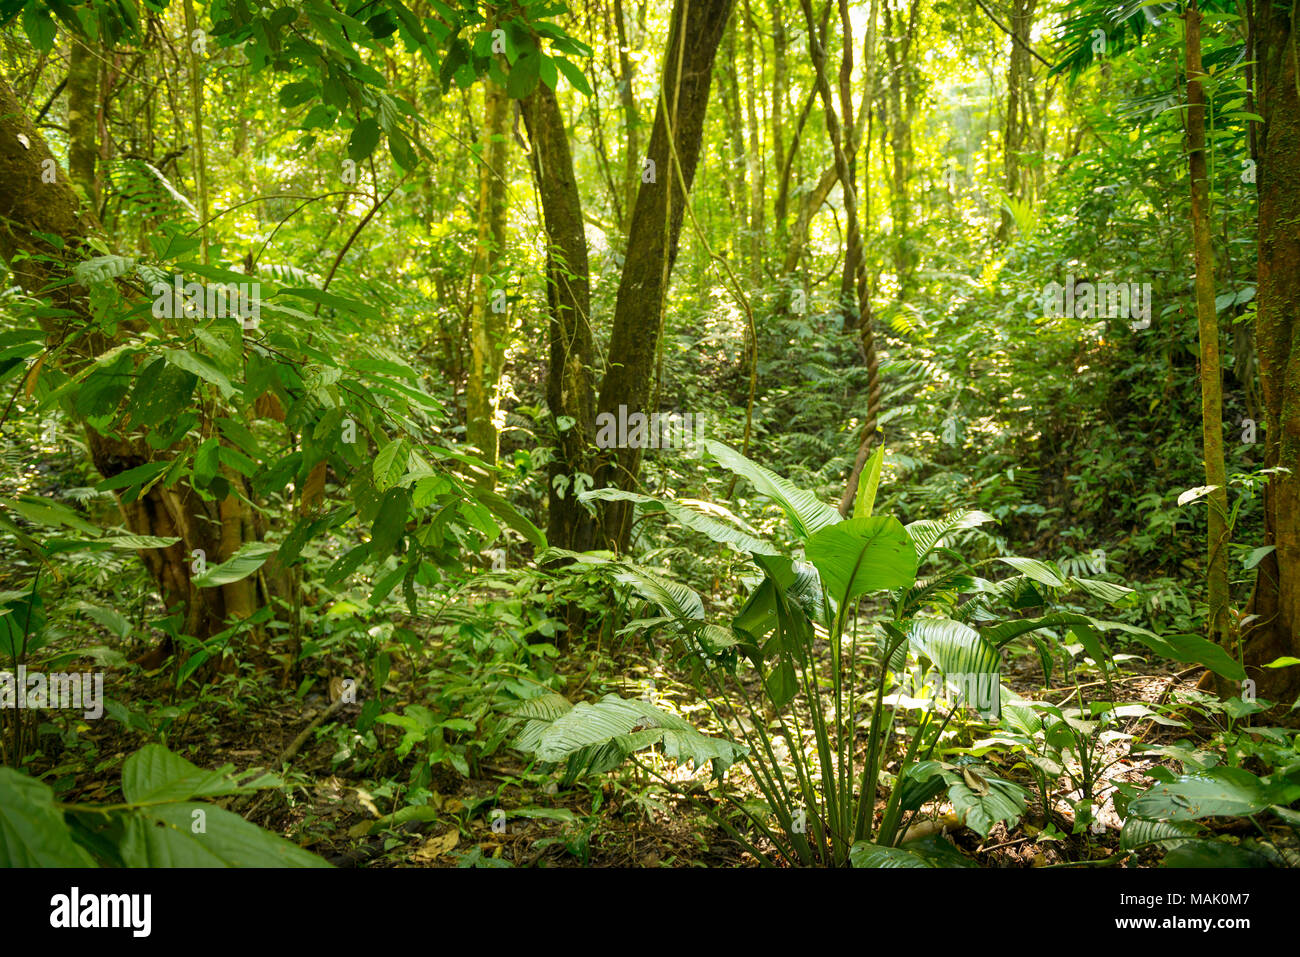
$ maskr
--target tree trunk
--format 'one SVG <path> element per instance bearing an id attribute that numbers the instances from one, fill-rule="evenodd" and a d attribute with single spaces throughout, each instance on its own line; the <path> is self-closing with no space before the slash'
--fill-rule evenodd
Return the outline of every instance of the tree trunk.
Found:
<path id="1" fill-rule="evenodd" d="M 909 231 L 911 202 L 908 190 L 912 173 L 912 151 L 911 130 L 915 107 L 915 97 L 912 90 L 911 49 L 916 27 L 919 3 L 913 0 L 906 25 L 902 23 L 901 6 L 897 20 L 898 35 L 894 35 L 895 25 L 888 3 L 885 8 L 886 26 L 891 35 L 889 46 L 890 81 L 888 91 L 891 117 L 890 138 L 892 164 L 891 217 L 894 235 L 892 247 L 895 272 L 899 288 L 898 301 L 906 301 L 909 291 L 913 264 Z"/>
<path id="2" fill-rule="evenodd" d="M 1253 616 L 1244 639 L 1248 676 L 1257 682 L 1258 694 L 1287 706 L 1300 688 L 1300 668 L 1260 668 L 1281 655 L 1300 657 L 1300 285 L 1300 188 L 1300 93 L 1297 89 L 1297 41 L 1290 6 L 1266 1 L 1252 4 L 1251 21 L 1256 80 L 1254 94 L 1263 123 L 1256 140 L 1257 188 L 1259 197 L 1257 310 L 1255 332 L 1267 426 L 1265 466 L 1290 470 L 1271 474 L 1264 494 L 1266 543 L 1276 547 L 1258 566 L 1258 575 L 1249 610 Z"/>
<path id="3" fill-rule="evenodd" d="M 97 106 L 99 83 L 98 60 L 88 45 L 90 41 L 75 36 L 70 39 L 71 48 L 67 90 L 68 98 L 69 176 L 74 186 L 81 189 L 90 208 L 99 209 L 99 191 L 96 176 L 96 164 L 98 149 L 96 138 L 98 110 Z"/>
<path id="4" fill-rule="evenodd" d="M 479 175 L 478 226 L 474 273 L 477 278 L 477 288 L 471 305 L 471 367 L 466 390 L 467 439 L 489 466 L 495 467 L 498 459 L 500 390 L 508 328 L 505 293 L 501 265 L 505 241 L 507 180 L 506 176 L 508 124 L 510 101 L 503 89 L 490 79 L 485 79 L 483 147 Z M 495 472 L 491 471 L 479 481 L 489 487 L 495 486 Z"/>
<path id="5" fill-rule="evenodd" d="M 785 157 L 784 116 L 786 106 L 787 66 L 785 50 L 786 38 L 782 0 L 769 0 L 771 21 L 773 30 L 773 81 L 771 93 L 771 108 L 772 151 L 775 173 L 781 173 Z M 776 248 L 784 250 L 787 232 L 786 215 L 786 201 L 783 192 L 779 192 L 773 212 Z M 784 177 L 783 184 L 788 183 L 788 177 Z"/>
<path id="6" fill-rule="evenodd" d="M 655 363 L 660 340 L 662 312 L 680 233 L 686 196 L 681 187 L 690 188 L 698 162 L 715 56 L 730 10 L 731 0 L 680 0 L 675 4 L 661 87 L 661 95 L 648 148 L 648 159 L 654 163 L 654 177 L 646 167 L 638 193 L 617 297 L 609 354 L 612 360 L 602 386 L 597 410 L 617 416 L 620 405 L 632 412 L 649 413 Z M 607 449 L 598 484 L 630 489 L 636 485 L 643 450 L 639 448 Z M 613 546 L 624 550 L 629 538 L 632 514 L 627 502 L 614 502 L 605 511 L 604 536 Z"/>
<path id="7" fill-rule="evenodd" d="M 1195 267 L 1195 296 L 1200 347 L 1200 379 L 1202 398 L 1202 427 L 1206 484 L 1215 487 L 1208 495 L 1208 545 L 1207 590 L 1210 639 L 1226 647 L 1229 642 L 1228 609 L 1229 591 L 1227 557 L 1228 537 L 1228 498 L 1223 444 L 1222 379 L 1220 359 L 1220 337 L 1215 300 L 1214 265 L 1209 216 L 1209 190 L 1206 156 L 1205 109 L 1200 34 L 1201 13 L 1194 5 L 1185 12 L 1186 67 L 1188 104 L 1187 127 L 1189 154 L 1191 213 Z"/>
<path id="8" fill-rule="evenodd" d="M 722 43 L 723 52 L 721 86 L 722 100 L 726 113 L 730 149 L 726 156 L 724 183 L 728 186 L 729 205 L 732 221 L 739 224 L 738 235 L 731 243 L 734 254 L 738 256 L 748 245 L 740 239 L 748 231 L 747 214 L 748 196 L 746 152 L 740 100 L 739 73 L 736 60 L 735 35 L 739 27 L 733 21 L 725 31 Z"/>
<path id="9" fill-rule="evenodd" d="M 82 328 L 96 328 L 82 287 L 66 282 L 74 264 L 92 254 L 86 238 L 101 232 L 95 214 L 83 210 L 69 180 L 4 79 L 0 78 L 0 256 L 9 264 L 18 283 L 29 295 L 52 299 L 60 315 L 41 319 L 50 344 L 67 345 L 65 371 L 74 372 L 114 345 L 96 330 L 68 343 Z M 125 524 L 135 534 L 181 539 L 170 547 L 143 550 L 138 553 L 156 581 L 165 607 L 184 612 L 183 633 L 203 639 L 220 630 L 229 612 L 222 588 L 197 588 L 192 581 L 194 567 L 200 560 L 209 565 L 227 559 L 234 542 L 226 540 L 217 504 L 204 502 L 184 481 L 170 487 L 157 483 L 135 501 L 118 500 Z M 156 458 L 142 437 L 107 436 L 87 426 L 87 443 L 95 468 L 107 479 Z M 141 660 L 146 667 L 157 667 L 172 650 L 170 639 Z M 64 245 L 56 249 L 46 237 L 58 237 Z M 54 171 L 55 181 L 46 183 L 47 171 Z M 15 261 L 15 255 L 30 254 Z"/>
<path id="10" fill-rule="evenodd" d="M 619 225 L 626 232 L 630 227 L 631 216 L 640 175 L 641 159 L 639 155 L 639 119 L 634 90 L 635 68 L 630 55 L 622 0 L 614 0 L 614 13 L 618 45 L 621 80 L 619 89 L 620 99 L 623 107 L 626 130 L 626 143 L 623 204 L 624 220 Z M 568 149 L 566 141 L 565 147 L 566 153 Z"/>
<path id="11" fill-rule="evenodd" d="M 1021 167 L 1019 155 L 1022 149 L 1028 124 L 1025 107 L 1025 85 L 1030 82 L 1032 69 L 1028 47 L 1036 0 L 1013 0 L 1010 27 L 1012 38 L 1008 76 L 1007 106 L 1003 140 L 1003 162 L 1006 197 L 1010 200 L 1021 199 Z M 1013 218 L 1009 210 L 1003 208 L 996 238 L 1000 243 L 1008 237 Z"/>
<path id="12" fill-rule="evenodd" d="M 531 96 L 520 102 L 531 145 L 530 162 L 542 205 L 547 239 L 547 293 L 549 316 L 549 364 L 546 397 L 555 427 L 556 452 L 548 476 L 548 541 L 555 546 L 580 551 L 594 548 L 594 525 L 588 513 L 578 501 L 573 481 L 576 473 L 595 471 L 588 461 L 595 434 L 594 390 L 592 384 L 592 342 L 588 250 L 585 237 L 580 199 L 563 117 L 553 91 L 541 84 Z"/>
<path id="13" fill-rule="evenodd" d="M 750 247 L 748 252 L 751 278 L 755 288 L 760 288 L 763 281 L 763 252 L 765 248 L 765 178 L 764 155 L 761 143 L 761 132 L 756 103 L 756 87 L 760 87 L 763 79 L 761 69 L 756 72 L 754 50 L 754 35 L 757 29 L 748 0 L 745 1 L 745 28 L 746 112 L 749 141 L 747 159 L 750 188 L 749 213 Z"/>
<path id="14" fill-rule="evenodd" d="M 827 75 L 825 50 L 816 33 L 811 0 L 802 0 L 817 87 L 823 104 L 827 129 L 832 145 L 837 173 L 841 184 L 848 227 L 846 258 L 852 261 L 855 280 L 857 313 L 851 325 L 858 330 L 860 348 L 868 371 L 868 397 L 859 439 L 857 459 L 848 477 L 840 506 L 841 514 L 850 515 L 859 477 L 876 439 L 881 401 L 881 388 L 878 357 L 876 351 L 863 243 L 852 173 L 845 150 L 843 130 L 836 112 Z"/>

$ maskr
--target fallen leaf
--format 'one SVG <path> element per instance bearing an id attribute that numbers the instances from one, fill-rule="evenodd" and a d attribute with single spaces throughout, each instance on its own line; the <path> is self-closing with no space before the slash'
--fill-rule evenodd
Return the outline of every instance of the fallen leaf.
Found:
<path id="1" fill-rule="evenodd" d="M 459 842 L 460 836 L 458 829 L 453 829 L 440 836 L 431 838 L 415 851 L 412 860 L 419 862 L 431 862 L 456 847 Z"/>

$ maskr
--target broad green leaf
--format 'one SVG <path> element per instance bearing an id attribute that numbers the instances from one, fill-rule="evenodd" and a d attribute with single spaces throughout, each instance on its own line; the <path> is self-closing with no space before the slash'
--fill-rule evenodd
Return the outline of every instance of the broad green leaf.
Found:
<path id="1" fill-rule="evenodd" d="M 474 489 L 474 496 L 480 502 L 498 519 L 508 527 L 519 533 L 524 539 L 538 549 L 545 549 L 548 544 L 545 534 L 522 514 L 509 502 L 497 493 L 484 489 Z"/>
<path id="2" fill-rule="evenodd" d="M 406 474 L 410 455 L 410 444 L 405 438 L 398 438 L 389 442 L 384 448 L 380 450 L 373 463 L 372 470 L 376 489 L 382 492 L 391 488 Z"/>
<path id="3" fill-rule="evenodd" d="M 215 805 L 196 803 L 175 803 L 142 808 L 131 813 L 117 849 L 128 867 L 329 867 L 323 859 Z"/>
<path id="4" fill-rule="evenodd" d="M 859 841 L 850 848 L 850 863 L 855 868 L 929 868 L 939 866 L 930 862 L 906 849 L 899 847 L 888 847 L 863 841 Z"/>
<path id="5" fill-rule="evenodd" d="M 714 762 L 715 772 L 719 773 L 746 753 L 744 748 L 727 740 L 703 735 L 684 720 L 637 699 L 624 699 L 615 694 L 608 694 L 595 704 L 580 703 L 554 720 L 541 736 L 535 753 L 540 760 L 559 763 L 583 748 L 617 742 L 638 749 L 661 742 L 666 757 L 679 763 L 691 762 L 698 767 L 706 762 Z"/>
<path id="6" fill-rule="evenodd" d="M 72 509 L 54 500 L 37 498 L 33 496 L 24 496 L 18 499 L 0 499 L 0 504 L 17 512 L 29 521 L 45 525 L 70 527 L 87 534 L 98 534 L 100 529 L 84 519 Z"/>
<path id="7" fill-rule="evenodd" d="M 917 618 L 907 624 L 908 643 L 918 652 L 927 657 L 949 682 L 956 685 L 966 703 L 995 717 L 1000 714 L 1000 681 L 1001 657 L 997 649 L 966 624 L 949 619 Z"/>
<path id="8" fill-rule="evenodd" d="M 93 867 L 94 862 L 83 848 L 74 843 L 62 813 L 54 801 L 54 793 L 48 785 L 11 768 L 0 768 L 0 867 Z"/>
<path id="9" fill-rule="evenodd" d="M 1089 594 L 1110 604 L 1120 603 L 1135 593 L 1134 589 L 1123 586 L 1106 581 L 1085 578 L 1073 577 L 1070 581 Z"/>
<path id="10" fill-rule="evenodd" d="M 1258 813 L 1277 801 L 1278 788 L 1268 786 L 1256 776 L 1240 768 L 1217 767 L 1180 776 L 1173 781 L 1157 783 L 1129 804 L 1129 813 L 1138 817 L 1156 820 L 1188 821 L 1211 816 L 1241 816 Z"/>
<path id="11" fill-rule="evenodd" d="M 249 789 L 230 776 L 231 767 L 210 771 L 202 769 L 159 744 L 148 744 L 130 756 L 124 764 L 122 774 L 122 788 L 124 796 L 129 803 L 156 803 L 185 801 L 194 797 L 230 794 Z"/>
<path id="12" fill-rule="evenodd" d="M 530 95 L 538 85 L 540 76 L 541 58 L 538 53 L 531 51 L 519 57 L 512 66 L 508 75 L 507 84 L 507 91 L 510 98 L 515 99 L 523 99 Z"/>
<path id="13" fill-rule="evenodd" d="M 890 515 L 866 518 L 853 518 L 817 531 L 806 543 L 806 554 L 819 573 L 832 597 L 838 602 L 850 601 L 863 594 L 877 590 L 911 586 L 915 582 L 917 559 L 913 545 L 901 523 Z"/>
<path id="14" fill-rule="evenodd" d="M 798 488 L 783 478 L 755 463 L 729 447 L 713 440 L 703 439 L 703 445 L 722 466 L 748 480 L 761 493 L 771 498 L 784 510 L 796 533 L 801 539 L 806 539 L 823 528 L 838 523 L 841 519 L 838 511 L 809 492 Z"/>
<path id="15" fill-rule="evenodd" d="M 584 491 L 579 496 L 580 501 L 585 502 L 593 500 L 616 501 L 628 501 L 640 505 L 644 511 L 665 513 L 681 524 L 706 536 L 716 543 L 726 545 L 741 554 L 777 554 L 777 549 L 763 540 L 717 520 L 692 507 L 614 488 L 601 488 Z"/>
<path id="16" fill-rule="evenodd" d="M 193 392 L 198 380 L 193 373 L 175 366 L 160 357 L 145 367 L 137 377 L 127 408 L 132 427 L 156 427 L 172 421 L 192 403 Z"/>
<path id="17" fill-rule="evenodd" d="M 1217 644 L 1199 636 L 1185 635 L 1159 636 L 1141 629 L 1132 632 L 1129 628 L 1123 629 L 1136 634 L 1137 639 L 1164 657 L 1180 662 L 1200 664 L 1219 675 L 1233 681 L 1243 681 L 1246 676 L 1241 664 Z"/>
<path id="18" fill-rule="evenodd" d="M 181 350 L 164 350 L 163 354 L 168 362 L 179 368 L 195 375 L 216 386 L 224 398 L 229 398 L 235 390 L 227 376 L 203 357 Z"/>
<path id="19" fill-rule="evenodd" d="M 630 585 L 644 598 L 662 608 L 678 621 L 685 621 L 704 618 L 704 608 L 700 596 L 687 586 L 677 582 L 670 581 L 648 570 L 629 563 L 617 563 L 616 580 Z"/>
<path id="20" fill-rule="evenodd" d="M 383 494 L 371 531 L 371 547 L 374 558 L 381 561 L 391 554 L 405 531 L 410 505 L 411 494 L 409 489 L 399 487 L 390 489 Z"/>
<path id="21" fill-rule="evenodd" d="M 348 140 L 348 155 L 353 161 L 360 163 L 369 157 L 373 152 L 378 144 L 380 136 L 380 128 L 376 119 L 372 117 L 366 117 L 359 122 L 353 130 Z"/>
<path id="22" fill-rule="evenodd" d="M 1121 847 L 1130 850 L 1157 843 L 1167 847 L 1175 846 L 1200 832 L 1202 828 L 1191 821 L 1161 821 L 1144 819 L 1130 813 L 1124 823 L 1121 833 Z"/>
<path id="23" fill-rule="evenodd" d="M 991 515 L 977 510 L 955 512 L 938 520 L 925 520 L 914 522 L 906 526 L 906 530 L 915 545 L 918 562 L 950 535 L 959 531 L 976 527 L 996 520 Z"/>
<path id="24" fill-rule="evenodd" d="M 883 460 L 884 445 L 877 445 L 876 449 L 867 462 L 859 476 L 857 493 L 852 518 L 858 518 L 871 517 L 878 488 Z"/>
<path id="25" fill-rule="evenodd" d="M 240 581 L 257 571 L 276 551 L 276 546 L 265 542 L 249 542 L 244 545 L 227 561 L 209 568 L 203 573 L 195 576 L 192 580 L 197 587 L 215 587 Z"/>
<path id="26" fill-rule="evenodd" d="M 592 96 L 592 90 L 581 68 L 563 57 L 555 57 L 554 61 L 559 70 L 574 88 L 587 96 Z"/>
<path id="27" fill-rule="evenodd" d="M 165 472 L 173 463 L 169 460 L 150 462 L 132 468 L 105 479 L 96 485 L 97 491 L 109 491 L 127 488 L 136 485 L 143 485 Z"/>
<path id="28" fill-rule="evenodd" d="M 1300 658 L 1288 656 L 1282 656 L 1262 666 L 1270 668 L 1277 668 L 1290 667 L 1300 665 Z"/>
<path id="29" fill-rule="evenodd" d="M 1168 868 L 1260 868 L 1274 866 L 1283 866 L 1283 862 L 1260 846 L 1248 846 L 1231 844 L 1221 840 L 1193 839 L 1181 843 L 1171 848 L 1162 862 L 1162 866 Z"/>
<path id="30" fill-rule="evenodd" d="M 1247 570 L 1254 568 L 1269 554 L 1276 550 L 1276 546 L 1270 545 L 1255 548 L 1245 560 L 1242 567 Z"/>
<path id="31" fill-rule="evenodd" d="M 1019 820 L 1025 809 L 1028 792 L 1019 785 L 984 773 L 982 769 L 966 766 L 956 770 L 944 770 L 943 775 L 949 786 L 948 796 L 958 817 L 969 827 L 986 839 L 994 824 L 1004 821 L 1009 825 Z"/>
<path id="32" fill-rule="evenodd" d="M 1062 588 L 1067 587 L 1067 583 L 1063 579 L 1053 568 L 1046 563 L 1033 559 L 1015 556 L 999 557 L 998 561 L 1004 562 L 1034 581 L 1053 587 Z"/>
<path id="33" fill-rule="evenodd" d="M 572 705 L 567 699 L 557 693 L 549 692 L 510 703 L 502 708 L 505 713 L 517 718 L 524 718 L 553 720 L 571 709 Z"/>

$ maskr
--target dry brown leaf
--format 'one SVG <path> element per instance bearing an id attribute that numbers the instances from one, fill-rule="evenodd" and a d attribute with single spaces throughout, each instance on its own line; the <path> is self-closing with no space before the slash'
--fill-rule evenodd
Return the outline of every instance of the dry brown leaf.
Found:
<path id="1" fill-rule="evenodd" d="M 48 353 L 43 353 L 31 367 L 26 378 L 25 389 L 25 394 L 27 398 L 31 398 L 34 392 L 39 374 Z"/>
<path id="2" fill-rule="evenodd" d="M 419 862 L 431 862 L 455 848 L 459 842 L 460 836 L 459 831 L 453 828 L 441 836 L 434 837 L 429 839 L 415 851 L 412 860 Z"/>
<path id="3" fill-rule="evenodd" d="M 268 391 L 259 396 L 255 403 L 255 414 L 257 418 L 266 419 L 272 419 L 279 422 L 285 421 L 285 412 L 277 396 L 273 393 Z"/>
<path id="4" fill-rule="evenodd" d="M 323 500 L 327 469 L 327 463 L 323 461 L 318 463 L 310 472 L 302 487 L 301 504 L 301 513 L 307 513 L 314 505 Z"/>

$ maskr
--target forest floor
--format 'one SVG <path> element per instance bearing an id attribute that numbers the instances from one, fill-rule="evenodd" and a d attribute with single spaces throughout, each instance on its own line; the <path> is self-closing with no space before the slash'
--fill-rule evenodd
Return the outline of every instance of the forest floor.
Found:
<path id="1" fill-rule="evenodd" d="M 446 766 L 434 767 L 427 818 L 399 823 L 380 819 L 404 806 L 402 782 L 414 757 L 398 762 L 390 748 L 362 777 L 350 777 L 345 753 L 363 702 L 331 706 L 325 695 L 314 693 L 301 700 L 268 675 L 240 681 L 240 701 L 234 707 L 214 688 L 168 731 L 167 744 L 204 768 L 232 764 L 237 771 L 281 768 L 289 788 L 222 800 L 223 805 L 344 867 L 567 866 L 758 866 L 758 862 L 705 815 L 634 767 L 556 790 L 552 776 L 533 773 L 519 756 L 503 746 L 465 777 Z M 1101 746 L 1097 792 L 1100 824 L 1089 836 L 1075 835 L 1066 794 L 1053 794 L 1050 820 L 1046 819 L 1031 777 L 1014 753 L 992 752 L 984 757 L 1000 775 L 1027 786 L 1034 796 L 1025 818 L 1012 830 L 997 824 L 987 837 L 944 821 L 951 808 L 934 801 L 924 809 L 930 822 L 919 828 L 943 834 L 977 867 L 1107 866 L 1119 848 L 1120 819 L 1109 801 L 1115 780 L 1143 783 L 1142 769 L 1153 761 L 1129 756 L 1127 741 L 1121 738 Z M 95 746 L 98 770 L 77 774 L 66 799 L 101 803 L 118 798 L 118 763 L 140 743 L 138 733 L 117 721 L 97 721 L 81 733 L 78 747 Z M 1130 661 L 1121 681 L 1123 701 L 1157 703 L 1195 679 Z M 1022 697 L 1064 705 L 1077 693 L 1073 685 L 1043 690 L 1041 668 L 1033 655 L 1014 659 L 1003 676 L 1005 687 Z M 703 711 L 692 690 L 627 651 L 615 658 L 613 674 L 652 673 L 658 696 L 681 712 Z M 117 671 L 112 695 L 138 701 L 165 698 L 169 683 L 164 677 Z M 1200 737 L 1209 730 L 1151 726 L 1141 736 L 1148 743 Z M 60 754 L 49 749 L 33 770 L 59 772 Z M 705 773 L 663 769 L 677 782 L 704 781 Z M 743 774 L 739 766 L 728 773 L 733 786 L 744 788 Z M 1136 859 L 1142 866 L 1154 863 L 1159 854 L 1147 850 Z M 399 689 L 402 677 L 394 673 L 388 690 Z M 636 693 L 624 682 L 607 690 Z M 498 807 L 506 815 L 493 827 L 492 816 Z M 74 759 L 66 767 L 86 767 Z"/>

